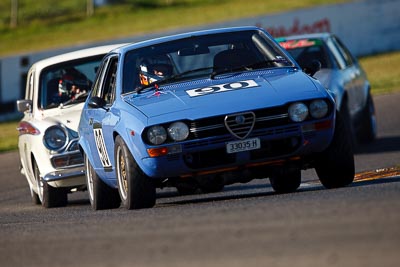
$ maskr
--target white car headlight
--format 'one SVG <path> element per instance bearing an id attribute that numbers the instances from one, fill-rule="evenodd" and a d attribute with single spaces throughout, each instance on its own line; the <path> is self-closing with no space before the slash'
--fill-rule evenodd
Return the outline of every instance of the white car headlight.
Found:
<path id="1" fill-rule="evenodd" d="M 66 145 L 68 141 L 68 137 L 67 133 L 65 129 L 59 126 L 54 125 L 50 127 L 45 131 L 43 139 L 44 145 L 50 150 L 57 151 L 63 149 Z"/>
<path id="2" fill-rule="evenodd" d="M 319 100 L 315 100 L 311 102 L 310 107 L 310 115 L 314 118 L 319 119 L 327 115 L 328 111 L 328 105 L 325 100 L 320 99 Z"/>
<path id="3" fill-rule="evenodd" d="M 288 111 L 290 119 L 295 122 L 301 122 L 303 121 L 307 118 L 308 114 L 309 113 L 308 108 L 304 103 L 298 102 L 290 105 Z"/>
<path id="4" fill-rule="evenodd" d="M 187 125 L 185 123 L 181 122 L 173 122 L 168 128 L 168 133 L 171 138 L 175 141 L 182 141 L 186 139 L 189 135 L 189 129 Z"/>
<path id="5" fill-rule="evenodd" d="M 163 127 L 159 125 L 155 125 L 155 126 L 150 127 L 147 132 L 147 137 L 150 142 L 155 145 L 159 145 L 163 143 L 164 143 L 167 138 L 167 133 L 164 127 Z"/>

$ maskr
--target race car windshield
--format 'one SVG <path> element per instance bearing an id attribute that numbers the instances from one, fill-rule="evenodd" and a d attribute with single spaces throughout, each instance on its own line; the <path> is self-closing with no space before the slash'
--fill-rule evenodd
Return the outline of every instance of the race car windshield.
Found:
<path id="1" fill-rule="evenodd" d="M 286 40 L 282 38 L 278 38 L 277 40 L 279 44 L 289 52 L 296 61 L 302 67 L 308 66 L 314 60 L 318 60 L 321 64 L 321 68 L 332 68 L 333 63 L 331 61 L 328 55 L 328 53 L 323 41 L 319 39 L 298 39 Z"/>
<path id="2" fill-rule="evenodd" d="M 85 98 L 90 90 L 96 74 L 96 71 L 104 55 L 100 55 L 98 56 L 83 58 L 50 66 L 42 71 L 39 78 L 39 99 L 38 106 L 42 109 L 48 109 L 71 104 L 78 103 L 85 100 Z"/>
<path id="3" fill-rule="evenodd" d="M 196 35 L 183 39 L 175 40 L 133 50 L 127 53 L 124 58 L 123 81 L 123 93 L 133 92 L 140 92 L 147 88 L 151 88 L 155 85 L 174 83 L 180 81 L 202 78 L 209 78 L 214 79 L 219 75 L 232 72 L 249 71 L 257 69 L 289 67 L 294 67 L 295 65 L 282 51 L 279 46 L 268 38 L 263 32 L 256 30 L 245 30 L 247 31 L 227 32 L 196 36 Z"/>

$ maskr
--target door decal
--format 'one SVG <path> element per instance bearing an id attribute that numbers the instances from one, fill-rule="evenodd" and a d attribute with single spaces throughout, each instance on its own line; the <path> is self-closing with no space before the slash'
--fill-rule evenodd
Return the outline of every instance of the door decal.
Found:
<path id="1" fill-rule="evenodd" d="M 106 148 L 104 140 L 103 133 L 101 128 L 93 128 L 96 145 L 96 147 L 99 154 L 100 160 L 104 168 L 107 168 L 112 167 L 111 164 Z"/>

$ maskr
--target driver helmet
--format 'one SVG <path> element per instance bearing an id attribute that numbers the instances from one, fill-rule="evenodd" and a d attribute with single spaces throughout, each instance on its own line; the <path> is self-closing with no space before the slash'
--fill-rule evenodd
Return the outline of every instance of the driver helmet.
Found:
<path id="1" fill-rule="evenodd" d="M 75 94 L 78 94 L 85 91 L 90 88 L 91 84 L 90 85 L 90 80 L 84 75 L 80 72 L 74 68 L 68 68 L 64 70 L 63 69 L 63 74 L 59 80 L 58 89 L 59 96 L 63 96 L 74 97 Z"/>
<path id="2" fill-rule="evenodd" d="M 72 75 L 64 74 L 59 80 L 58 90 L 59 96 L 68 96 L 70 92 L 70 88 L 71 88 L 74 82 L 74 77 L 70 76 Z"/>
<path id="3" fill-rule="evenodd" d="M 172 66 L 168 57 L 166 56 L 162 56 L 164 57 L 160 57 L 149 59 L 147 59 L 142 62 L 139 67 L 140 71 L 139 72 L 139 76 L 141 85 L 147 85 L 157 81 L 160 80 L 164 79 L 172 74 Z"/>

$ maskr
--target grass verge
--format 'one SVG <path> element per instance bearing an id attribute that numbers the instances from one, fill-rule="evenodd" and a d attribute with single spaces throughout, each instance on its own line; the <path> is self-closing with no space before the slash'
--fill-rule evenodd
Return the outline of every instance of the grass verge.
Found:
<path id="1" fill-rule="evenodd" d="M 9 122 L 4 122 L 0 123 L 0 152 L 3 152 L 17 149 L 18 137 L 18 133 L 16 129 L 19 122 L 15 121 L 11 121 Z"/>
<path id="2" fill-rule="evenodd" d="M 388 53 L 364 57 L 359 60 L 366 72 L 371 85 L 373 95 L 381 94 L 385 94 L 397 92 L 400 92 L 400 51 Z"/>
<path id="3" fill-rule="evenodd" d="M 218 22 L 262 15 L 326 4 L 346 2 L 350 0 L 287 0 L 283 1 L 267 0 L 254 0 L 250 2 L 241 0 L 176 0 L 170 1 L 152 0 L 156 5 L 144 5 L 147 1 L 123 1 L 127 4 L 109 5 L 97 8 L 93 16 L 87 17 L 85 11 L 85 7 L 82 0 L 60 1 L 40 0 L 25 0 L 20 2 L 20 9 L 21 23 L 18 27 L 11 29 L 4 21 L 9 21 L 10 1 L 0 1 L 0 22 L 0 56 L 18 53 L 28 53 L 34 51 L 50 49 L 61 47 L 68 47 L 79 44 L 112 40 L 125 37 L 186 27 L 210 24 Z"/>

